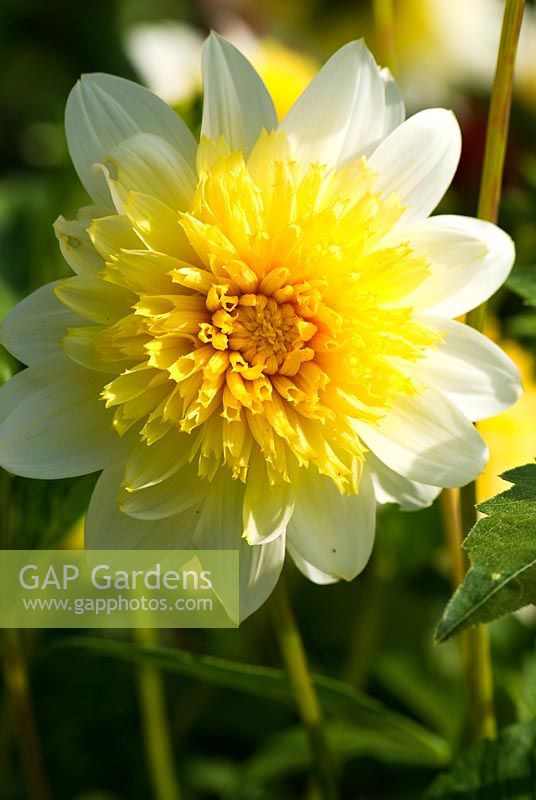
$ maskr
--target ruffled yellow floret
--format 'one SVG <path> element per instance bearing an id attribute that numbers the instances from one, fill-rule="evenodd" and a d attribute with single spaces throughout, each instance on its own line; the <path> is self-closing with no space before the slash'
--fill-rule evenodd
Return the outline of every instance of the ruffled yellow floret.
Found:
<path id="1" fill-rule="evenodd" d="M 74 358 L 82 351 L 91 368 L 111 373 L 102 394 L 107 406 L 115 409 L 114 424 L 119 435 L 136 426 L 148 447 L 174 429 L 189 439 L 188 460 L 197 460 L 199 475 L 210 479 L 223 464 L 238 478 L 245 481 L 253 454 L 262 453 L 271 482 L 287 481 L 297 466 L 315 465 L 319 472 L 332 478 L 343 492 L 356 492 L 364 448 L 352 426 L 356 420 L 372 424 L 383 416 L 396 396 L 420 390 L 403 370 L 404 361 L 414 362 L 439 340 L 438 332 L 417 321 L 402 300 L 429 275 L 428 263 L 405 244 L 390 244 L 386 238 L 404 211 L 397 199 L 374 193 L 374 177 L 364 158 L 336 172 L 320 164 L 300 165 L 291 159 L 288 142 L 282 134 L 263 134 L 247 161 L 241 153 L 230 153 L 224 142 L 202 141 L 198 156 L 198 186 L 189 211 L 178 212 L 156 198 L 133 192 L 123 199 L 126 214 L 98 217 L 88 226 L 92 243 L 107 262 L 104 271 L 79 286 L 65 281 L 58 291 L 61 300 L 94 324 L 72 330 L 63 345 Z"/>

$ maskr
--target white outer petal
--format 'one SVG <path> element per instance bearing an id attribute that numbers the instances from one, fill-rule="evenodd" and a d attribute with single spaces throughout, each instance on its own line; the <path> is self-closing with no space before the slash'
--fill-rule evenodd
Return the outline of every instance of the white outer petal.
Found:
<path id="1" fill-rule="evenodd" d="M 333 166 L 355 159 L 361 155 L 367 146 L 380 139 L 384 135 L 385 90 L 379 68 L 363 40 L 347 43 L 329 59 L 282 120 L 280 127 L 287 135 L 297 159 L 304 165 L 317 161 Z"/>
<path id="2" fill-rule="evenodd" d="M 56 297 L 54 290 L 59 282 L 53 282 L 39 288 L 14 307 L 3 322 L 0 331 L 0 343 L 16 358 L 27 365 L 40 364 L 50 356 L 61 354 L 61 341 L 67 332 L 67 328 L 83 324 L 83 320 L 65 307 Z"/>
<path id="3" fill-rule="evenodd" d="M 62 367 L 65 362 L 65 356 L 61 353 L 15 374 L 0 387 L 0 426 L 25 397 L 34 392 L 46 387 L 50 372 Z"/>
<path id="4" fill-rule="evenodd" d="M 443 394 L 428 386 L 421 394 L 399 397 L 394 402 L 392 408 L 380 422 L 378 428 L 355 421 L 354 428 L 368 448 L 385 464 L 400 475 L 421 483 L 444 487 L 457 487 L 474 480 L 482 471 L 487 461 L 488 451 L 484 441 L 472 424 Z"/>
<path id="5" fill-rule="evenodd" d="M 282 570 L 285 556 L 285 534 L 272 541 L 261 545 L 250 545 L 242 538 L 240 545 L 240 619 L 242 620 L 254 613 L 269 597 L 276 585 Z"/>
<path id="6" fill-rule="evenodd" d="M 195 169 L 196 141 L 186 125 L 168 105 L 147 89 L 125 79 L 101 73 L 95 73 L 83 76 L 72 89 L 66 105 L 65 122 L 68 147 L 75 168 L 85 189 L 96 202 L 111 206 L 111 198 L 103 176 L 93 174 L 92 165 L 102 161 L 103 156 L 124 140 L 138 133 L 152 133 L 164 138 L 184 156 Z"/>
<path id="7" fill-rule="evenodd" d="M 175 474 L 187 461 L 191 452 L 192 442 L 189 434 L 171 430 L 161 438 L 149 445 L 145 442 L 138 442 L 132 451 L 126 464 L 124 484 L 131 491 L 135 491 L 153 486 L 165 480 Z"/>
<path id="8" fill-rule="evenodd" d="M 244 495 L 244 486 L 240 481 L 231 479 L 229 471 L 222 468 L 211 483 L 210 489 L 202 505 L 193 539 L 193 546 L 200 549 L 223 549 L 240 550 L 240 617 L 243 619 L 253 613 L 267 598 L 275 586 L 282 568 L 285 549 L 285 535 L 280 536 L 270 543 L 259 545 L 250 545 L 242 537 L 242 510 Z"/>
<path id="9" fill-rule="evenodd" d="M 248 471 L 248 475 L 243 505 L 243 516 L 244 536 L 249 544 L 254 545 L 267 543 L 284 534 L 293 512 L 296 492 L 296 479 L 293 475 L 289 482 L 282 482 L 271 487 L 268 478 L 267 467 L 264 457 L 257 452 L 251 459 Z"/>
<path id="10" fill-rule="evenodd" d="M 118 497 L 125 467 L 123 462 L 103 471 L 97 482 L 87 513 L 85 527 L 85 548 L 90 549 L 146 549 L 150 550 L 165 549 L 192 549 L 191 536 L 197 517 L 193 508 L 181 514 L 161 520 L 151 521 L 134 519 L 122 513 L 119 508 Z"/>
<path id="11" fill-rule="evenodd" d="M 521 380 L 516 366 L 502 350 L 485 336 L 466 325 L 452 320 L 422 316 L 423 321 L 443 331 L 446 335 L 445 340 L 425 358 L 411 365 L 408 370 L 420 382 L 434 387 L 445 395 L 470 419 L 475 421 L 493 416 L 510 407 L 518 400 L 522 393 Z"/>
<path id="12" fill-rule="evenodd" d="M 380 143 L 369 159 L 370 166 L 378 175 L 373 188 L 388 195 L 393 193 L 408 207 L 399 223 L 426 218 L 438 204 L 452 181 L 459 161 L 461 150 L 461 135 L 458 123 L 452 113 L 444 109 L 428 109 L 414 115 L 400 125 Z"/>
<path id="13" fill-rule="evenodd" d="M 441 488 L 412 481 L 402 476 L 390 469 L 377 458 L 373 453 L 369 452 L 366 457 L 368 467 L 371 471 L 376 498 L 378 504 L 397 503 L 403 511 L 411 511 L 428 507 L 432 504 L 442 490 Z"/>
<path id="14" fill-rule="evenodd" d="M 506 279 L 512 268 L 515 258 L 515 246 L 510 236 L 493 224 L 479 219 L 454 215 L 439 215 L 402 229 L 398 234 L 401 241 L 408 241 L 416 253 L 425 255 L 431 263 L 431 273 L 418 288 L 405 298 L 404 302 L 423 310 L 428 314 L 452 318 L 461 315 L 483 303 L 497 291 Z"/>
<path id="15" fill-rule="evenodd" d="M 92 221 L 92 217 L 84 217 L 69 221 L 60 215 L 53 224 L 54 231 L 59 242 L 61 252 L 66 262 L 76 274 L 89 276 L 98 274 L 104 267 L 104 261 L 100 254 L 94 248 L 87 231 Z M 93 211 L 96 217 L 101 217 L 105 214 L 113 214 L 113 209 L 103 209 L 96 207 L 90 207 L 81 211 Z"/>
<path id="16" fill-rule="evenodd" d="M 406 113 L 405 104 L 397 84 L 388 68 L 381 69 L 381 76 L 384 84 L 385 98 L 385 108 L 383 128 L 383 137 L 387 136 L 396 128 L 403 123 L 406 117 Z"/>
<path id="17" fill-rule="evenodd" d="M 277 115 L 271 98 L 262 80 L 248 60 L 232 45 L 213 31 L 204 43 L 202 55 L 202 67 L 204 94 L 202 126 L 201 134 L 216 140 L 222 135 L 232 150 L 243 151 L 247 156 L 264 128 L 268 131 L 273 130 L 277 125 Z"/>
<path id="18" fill-rule="evenodd" d="M 319 585 L 327 585 L 338 582 L 339 578 L 323 572 L 315 567 L 309 562 L 304 559 L 289 540 L 287 543 L 287 550 L 299 571 L 309 580 Z"/>
<path id="19" fill-rule="evenodd" d="M 148 520 L 165 518 L 181 513 L 195 504 L 199 504 L 211 489 L 208 481 L 200 479 L 197 474 L 197 464 L 187 463 L 172 475 L 161 481 L 132 492 L 125 491 L 121 498 L 120 507 L 122 512 L 135 518 Z"/>
<path id="20" fill-rule="evenodd" d="M 146 194 L 157 199 L 176 211 L 189 208 L 193 199 L 197 183 L 196 174 L 189 162 L 179 150 L 162 137 L 153 134 L 141 133 L 126 139 L 106 154 L 102 161 L 103 171 L 118 213 L 124 214 L 124 206 L 130 191 Z M 98 173 L 100 165 L 96 165 L 95 169 Z"/>
<path id="21" fill-rule="evenodd" d="M 34 375 L 35 367 L 30 367 L 18 376 L 15 389 L 7 385 L 0 390 L 0 408 L 2 404 L 2 393 L 7 392 L 11 409 L 0 426 L 0 464 L 7 470 L 25 477 L 40 478 L 60 478 L 78 476 L 99 470 L 125 459 L 131 444 L 128 436 L 120 439 L 111 426 L 112 416 L 99 398 L 104 376 L 80 368 L 64 356 L 47 360 Z M 45 368 L 49 371 L 45 378 L 42 373 Z"/>
<path id="22" fill-rule="evenodd" d="M 363 570 L 371 554 L 374 539 L 376 503 L 371 478 L 367 470 L 362 473 L 359 495 L 341 495 L 331 479 L 320 475 L 313 468 L 301 470 L 295 509 L 287 530 L 288 541 L 299 556 L 321 572 L 336 579 L 351 580 Z"/>

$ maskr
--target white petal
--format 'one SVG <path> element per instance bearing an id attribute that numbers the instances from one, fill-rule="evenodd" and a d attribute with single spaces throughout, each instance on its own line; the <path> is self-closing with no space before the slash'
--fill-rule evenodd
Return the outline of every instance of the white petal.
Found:
<path id="1" fill-rule="evenodd" d="M 420 382 L 434 387 L 443 393 L 471 420 L 484 419 L 499 413 L 513 405 L 522 394 L 521 382 L 518 370 L 509 357 L 496 345 L 483 335 L 468 326 L 455 321 L 438 318 L 422 317 L 423 321 L 436 327 L 446 334 L 445 340 L 425 358 L 412 365 L 411 372 Z"/>
<path id="2" fill-rule="evenodd" d="M 370 556 L 374 539 L 376 503 L 371 479 L 366 469 L 361 478 L 359 495 L 341 495 L 332 480 L 319 474 L 313 469 L 302 469 L 294 513 L 288 527 L 288 540 L 298 555 L 324 574 L 337 578 L 350 580 L 363 570 Z"/>
<path id="3" fill-rule="evenodd" d="M 515 248 L 510 236 L 491 223 L 473 218 L 453 215 L 439 215 L 399 230 L 400 240 L 410 241 L 410 245 L 417 253 L 426 255 L 431 265 L 431 274 L 418 288 L 405 298 L 408 303 L 433 315 L 452 317 L 459 316 L 476 307 L 493 295 L 506 279 L 512 268 L 515 258 Z"/>
<path id="4" fill-rule="evenodd" d="M 54 292 L 57 281 L 40 288 L 21 301 L 8 315 L 2 325 L 0 332 L 0 340 L 4 347 L 21 362 L 29 365 L 38 364 L 49 357 L 61 352 L 60 342 L 66 334 L 68 327 L 84 324 L 81 318 L 63 306 L 57 298 Z"/>
<path id="5" fill-rule="evenodd" d="M 221 468 L 209 485 L 209 491 L 204 501 L 194 535 L 194 546 L 200 549 L 239 549 L 242 533 L 242 511 L 244 492 L 244 485 L 241 481 L 232 479 L 230 471 Z"/>
<path id="6" fill-rule="evenodd" d="M 141 442 L 133 449 L 126 466 L 124 486 L 130 491 L 134 491 L 152 486 L 170 477 L 178 471 L 187 461 L 192 449 L 192 439 L 190 435 L 172 430 L 160 439 L 150 445 L 145 442 Z"/>
<path id="7" fill-rule="evenodd" d="M 415 481 L 440 487 L 457 487 L 474 480 L 482 471 L 487 461 L 488 453 L 484 441 L 469 420 L 455 407 L 453 403 L 432 387 L 428 387 L 420 394 L 397 398 L 388 414 L 381 421 L 378 428 L 358 422 L 353 423 L 355 430 L 372 452 L 387 466 L 401 475 Z"/>
<path id="8" fill-rule="evenodd" d="M 202 504 L 193 540 L 194 546 L 200 549 L 240 550 L 240 614 L 241 620 L 253 613 L 267 598 L 277 582 L 283 563 L 285 548 L 285 537 L 281 536 L 268 544 L 258 545 L 249 545 L 242 537 L 242 511 L 244 495 L 244 486 L 240 481 L 231 479 L 229 470 L 221 469 L 210 485 L 209 492 Z"/>
<path id="9" fill-rule="evenodd" d="M 289 540 L 287 543 L 287 549 L 296 566 L 304 576 L 313 582 L 319 585 L 326 585 L 338 582 L 339 578 L 328 575 L 315 567 L 303 558 Z"/>
<path id="10" fill-rule="evenodd" d="M 103 156 L 124 140 L 138 133 L 151 133 L 163 137 L 184 156 L 190 164 L 195 165 L 196 141 L 186 125 L 162 100 L 145 88 L 125 79 L 100 73 L 83 76 L 72 89 L 67 102 L 65 120 L 68 147 L 75 168 L 86 190 L 95 201 L 110 205 L 111 198 L 103 176 L 93 174 L 92 165 L 102 161 Z"/>
<path id="11" fill-rule="evenodd" d="M 142 489 L 131 492 L 125 491 L 121 498 L 121 510 L 128 515 L 140 519 L 159 519 L 171 516 L 181 512 L 202 500 L 210 490 L 210 483 L 197 477 L 197 464 L 187 464 L 164 480 Z"/>
<path id="12" fill-rule="evenodd" d="M 33 366 L 17 376 L 16 391 L 6 390 L 15 405 L 0 426 L 0 464 L 7 470 L 25 477 L 40 478 L 61 478 L 87 474 L 124 460 L 131 444 L 127 438 L 121 440 L 111 427 L 112 413 L 104 408 L 104 403 L 99 397 L 103 383 L 103 377 L 74 365 L 69 359 L 59 357 L 43 363 L 49 369 L 45 379 L 40 369 L 37 374 L 37 386 Z"/>
<path id="13" fill-rule="evenodd" d="M 412 511 L 430 506 L 441 492 L 441 488 L 412 481 L 402 476 L 390 469 L 371 453 L 369 452 L 366 457 L 372 476 L 376 499 L 379 504 L 397 503 L 403 511 Z"/>
<path id="14" fill-rule="evenodd" d="M 246 490 L 244 495 L 243 514 L 244 535 L 250 545 L 256 545 L 269 542 L 285 533 L 288 522 L 293 512 L 296 489 L 296 480 L 292 479 L 288 482 L 281 482 L 272 487 L 269 483 L 266 462 L 262 455 L 255 455 L 250 462 Z"/>
<path id="15" fill-rule="evenodd" d="M 54 223 L 53 227 L 59 244 L 62 255 L 71 268 L 76 274 L 94 276 L 104 268 L 104 261 L 100 254 L 96 251 L 89 237 L 87 230 L 91 222 L 90 218 L 67 220 L 63 216 L 59 216 Z M 111 208 L 108 213 L 113 213 Z"/>
<path id="16" fill-rule="evenodd" d="M 24 369 L 16 374 L 0 386 L 0 425 L 17 407 L 23 398 L 47 385 L 49 372 L 62 368 L 65 363 L 65 355 L 60 351 L 58 355 L 49 358 L 33 366 L 29 369 Z"/>
<path id="17" fill-rule="evenodd" d="M 369 159 L 370 166 L 378 175 L 374 185 L 375 189 L 389 195 L 393 193 L 408 207 L 402 218 L 403 221 L 426 218 L 437 205 L 452 181 L 459 161 L 461 149 L 461 136 L 458 124 L 453 114 L 443 109 L 430 109 L 418 113 L 401 124 L 380 144 Z"/>
<path id="18" fill-rule="evenodd" d="M 363 41 L 363 40 L 348 43 L 334 54 L 326 63 L 286 115 L 280 125 L 287 134 L 298 160 L 305 165 L 317 161 L 332 166 L 356 159 L 368 145 L 380 139 L 384 132 L 385 93 L 383 81 L 378 66 Z"/>
<path id="19" fill-rule="evenodd" d="M 55 288 L 55 293 L 63 305 L 69 308 L 73 313 L 77 314 L 85 320 L 102 325 L 108 326 L 128 314 L 137 298 L 133 293 L 124 288 L 104 280 L 100 277 L 80 276 L 76 275 L 58 282 Z"/>
<path id="20" fill-rule="evenodd" d="M 85 548 L 90 549 L 148 549 L 192 549 L 191 534 L 197 518 L 195 513 L 196 509 L 192 508 L 181 514 L 161 520 L 149 521 L 134 519 L 122 513 L 119 508 L 118 498 L 125 465 L 119 464 L 105 469 L 99 478 L 88 508 L 85 526 Z"/>
<path id="21" fill-rule="evenodd" d="M 404 102 L 398 86 L 389 69 L 383 68 L 381 71 L 381 76 L 384 84 L 385 98 L 385 109 L 382 136 L 385 137 L 389 134 L 405 120 L 406 116 L 406 111 Z"/>
<path id="22" fill-rule="evenodd" d="M 109 188 L 118 212 L 123 213 L 129 192 L 138 192 L 150 195 L 175 210 L 185 210 L 191 205 L 197 182 L 195 173 L 187 159 L 179 150 L 163 138 L 152 134 L 137 134 L 122 142 L 106 154 L 102 160 Z"/>
<path id="23" fill-rule="evenodd" d="M 254 613 L 269 597 L 276 585 L 283 567 L 285 552 L 285 536 L 283 535 L 273 541 L 263 545 L 250 545 L 242 538 L 240 545 L 240 616 L 242 620 Z"/>
<path id="24" fill-rule="evenodd" d="M 232 45 L 216 33 L 212 33 L 204 43 L 202 57 L 202 65 L 204 96 L 201 134 L 216 140 L 222 135 L 231 149 L 249 154 L 264 127 L 268 132 L 277 126 L 277 117 L 272 100 L 260 77 L 246 58 Z"/>

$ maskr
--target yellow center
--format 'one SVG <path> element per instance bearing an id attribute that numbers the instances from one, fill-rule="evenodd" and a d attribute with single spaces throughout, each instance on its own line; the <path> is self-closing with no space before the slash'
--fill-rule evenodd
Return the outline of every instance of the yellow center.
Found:
<path id="1" fill-rule="evenodd" d="M 304 167 L 294 162 L 283 134 L 263 134 L 247 161 L 241 153 L 230 153 L 222 142 L 201 141 L 198 161 L 199 183 L 189 212 L 177 212 L 151 196 L 132 192 L 124 199 L 124 214 L 94 219 L 88 232 L 107 264 L 101 275 L 104 292 L 117 292 L 114 323 L 73 330 L 64 342 L 68 353 L 86 336 L 98 369 L 116 373 L 103 392 L 108 407 L 115 407 L 114 425 L 120 436 L 135 425 L 149 448 L 175 430 L 191 438 L 189 459 L 198 461 L 200 477 L 211 478 L 219 467 L 226 465 L 236 478 L 246 480 L 252 454 L 261 452 L 271 482 L 286 480 L 296 467 L 313 465 L 334 480 L 342 492 L 357 492 L 359 468 L 365 449 L 354 431 L 355 420 L 373 424 L 385 414 L 396 396 L 420 390 L 404 370 L 404 363 L 414 362 L 440 339 L 437 331 L 416 320 L 403 298 L 428 276 L 428 263 L 406 244 L 387 238 L 404 210 L 397 199 L 373 192 L 375 177 L 363 159 L 335 172 L 318 163 Z M 72 308 L 75 304 L 65 287 L 58 294 Z"/>

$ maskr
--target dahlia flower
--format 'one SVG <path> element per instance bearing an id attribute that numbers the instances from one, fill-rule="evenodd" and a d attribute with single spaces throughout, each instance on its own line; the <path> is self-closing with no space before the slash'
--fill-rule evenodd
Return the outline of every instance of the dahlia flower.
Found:
<path id="1" fill-rule="evenodd" d="M 38 290 L 14 309 L 3 325 L 2 342 L 27 367 L 0 390 L 0 463 L 9 471 L 36 478 L 59 478 L 102 470 L 87 514 L 86 545 L 91 548 L 240 548 L 241 616 L 249 615 L 268 597 L 278 579 L 286 548 L 300 570 L 317 584 L 353 578 L 366 566 L 374 540 L 376 503 L 397 502 L 406 510 L 430 504 L 441 489 L 465 484 L 481 473 L 487 458 L 486 446 L 471 422 L 508 408 L 521 392 L 516 368 L 496 345 L 454 319 L 485 300 L 502 284 L 515 259 L 512 240 L 496 226 L 464 216 L 429 216 L 449 186 L 460 156 L 460 132 L 452 112 L 440 109 L 425 110 L 405 121 L 404 104 L 389 73 L 379 69 L 363 42 L 348 43 L 330 59 L 280 123 L 261 79 L 243 56 L 221 37 L 210 35 L 203 52 L 204 104 L 200 144 L 178 116 L 151 92 L 124 79 L 102 74 L 86 75 L 72 90 L 66 107 L 66 133 L 73 164 L 92 201 L 74 220 L 58 219 L 55 228 L 62 252 L 75 275 Z"/>

